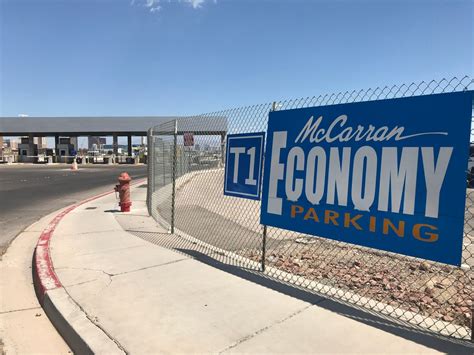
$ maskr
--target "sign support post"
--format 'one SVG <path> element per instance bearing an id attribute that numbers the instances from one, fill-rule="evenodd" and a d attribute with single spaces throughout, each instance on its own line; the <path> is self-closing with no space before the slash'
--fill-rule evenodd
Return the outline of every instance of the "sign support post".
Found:
<path id="1" fill-rule="evenodd" d="M 267 231 L 267 227 L 265 224 L 263 227 L 263 240 L 262 251 L 262 255 L 261 266 L 262 272 L 265 272 L 265 268 L 266 252 L 266 247 Z"/>
<path id="2" fill-rule="evenodd" d="M 263 226 L 263 238 L 262 253 L 262 257 L 261 264 L 262 272 L 265 272 L 265 268 L 266 252 L 267 232 L 267 226 L 265 223 Z M 271 112 L 274 111 L 276 111 L 277 106 L 277 102 L 275 100 L 272 104 Z"/>

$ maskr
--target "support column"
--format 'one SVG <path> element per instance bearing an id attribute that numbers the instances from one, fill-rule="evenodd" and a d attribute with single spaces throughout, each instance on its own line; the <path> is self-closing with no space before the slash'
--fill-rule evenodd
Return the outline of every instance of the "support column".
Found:
<path id="1" fill-rule="evenodd" d="M 127 137 L 128 151 L 127 155 L 130 157 L 131 155 L 132 157 L 132 136 L 129 134 Z"/>
<path id="2" fill-rule="evenodd" d="M 88 136 L 87 138 L 88 140 L 88 142 L 87 149 L 90 150 L 88 151 L 93 150 L 93 144 L 96 144 L 97 150 L 101 149 L 99 147 L 98 141 L 101 139 L 94 136 Z"/>
<path id="3" fill-rule="evenodd" d="M 113 153 L 114 155 L 118 155 L 118 136 L 117 134 L 113 134 Z"/>
<path id="4" fill-rule="evenodd" d="M 59 156 L 59 150 L 58 146 L 60 142 L 59 135 L 55 135 L 55 152 L 56 156 Z"/>
<path id="5" fill-rule="evenodd" d="M 70 137 L 70 142 L 74 147 L 74 149 L 77 153 L 78 149 L 78 138 L 77 136 L 75 137 Z"/>
<path id="6" fill-rule="evenodd" d="M 32 156 L 36 155 L 35 149 L 34 136 L 33 134 L 29 134 L 28 137 L 28 143 L 27 156 L 25 157 L 25 161 L 28 162 L 34 162 L 34 158 Z"/>
<path id="7" fill-rule="evenodd" d="M 34 136 L 33 134 L 29 134 L 28 139 L 28 155 L 32 156 L 36 155 L 35 149 Z M 35 158 L 31 158 L 32 162 L 34 159 Z"/>

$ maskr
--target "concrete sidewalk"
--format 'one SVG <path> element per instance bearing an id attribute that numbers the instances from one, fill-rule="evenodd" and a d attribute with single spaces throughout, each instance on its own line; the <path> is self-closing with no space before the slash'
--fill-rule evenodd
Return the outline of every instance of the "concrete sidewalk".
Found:
<path id="1" fill-rule="evenodd" d="M 53 218 L 55 214 L 47 216 L 27 228 L 16 237 L 8 249 L 7 253 L 0 257 L 0 354 L 71 354 L 70 349 L 52 325 L 38 301 L 33 287 L 32 262 L 32 256 L 41 231 L 47 226 L 47 222 Z"/>
<path id="2" fill-rule="evenodd" d="M 114 195 L 108 195 L 82 205 L 65 215 L 54 232 L 50 246 L 52 262 L 56 273 L 68 296 L 52 298 L 53 303 L 68 302 L 77 308 L 69 314 L 49 314 L 50 318 L 62 317 L 74 327 L 80 311 L 101 335 L 92 335 L 81 326 L 74 330 L 93 351 L 142 354 L 151 353 L 349 353 L 435 353 L 439 352 L 472 353 L 473 349 L 423 333 L 417 333 L 389 321 L 274 281 L 258 274 L 220 263 L 194 250 L 170 250 L 144 240 L 135 235 L 147 234 L 172 243 L 172 238 L 147 215 L 145 200 L 146 190 L 142 185 L 132 189 L 133 206 L 130 214 L 116 213 L 117 206 Z M 57 313 L 66 308 L 54 304 Z"/>

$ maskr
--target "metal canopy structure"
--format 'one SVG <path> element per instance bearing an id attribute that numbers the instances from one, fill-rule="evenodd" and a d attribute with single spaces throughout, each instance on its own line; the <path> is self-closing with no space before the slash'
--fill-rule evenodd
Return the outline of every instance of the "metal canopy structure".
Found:
<path id="1" fill-rule="evenodd" d="M 26 136 L 30 135 L 39 136 L 102 136 L 123 135 L 146 136 L 148 129 L 157 125 L 177 119 L 179 117 L 167 116 L 160 116 L 104 117 L 99 116 L 95 117 L 0 117 L 0 136 Z M 181 133 L 188 132 L 204 135 L 218 135 L 227 133 L 227 119 L 224 117 L 207 117 L 202 120 L 198 119 L 180 126 Z"/>

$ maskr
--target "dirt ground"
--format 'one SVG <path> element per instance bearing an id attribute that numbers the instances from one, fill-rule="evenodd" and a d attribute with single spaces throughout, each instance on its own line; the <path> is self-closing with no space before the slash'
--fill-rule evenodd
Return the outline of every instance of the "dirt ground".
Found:
<path id="1" fill-rule="evenodd" d="M 472 272 L 469 274 L 458 268 L 404 258 L 334 242 L 312 237 L 282 242 L 278 245 L 269 249 L 266 256 L 266 265 L 275 267 L 288 273 L 335 287 L 400 308 L 451 323 L 469 327 L 471 322 L 472 296 L 474 292 Z M 261 252 L 254 250 L 242 250 L 241 254 L 257 261 L 261 259 Z"/>

